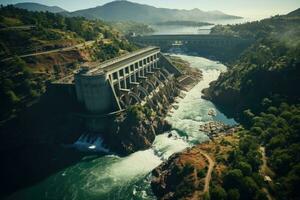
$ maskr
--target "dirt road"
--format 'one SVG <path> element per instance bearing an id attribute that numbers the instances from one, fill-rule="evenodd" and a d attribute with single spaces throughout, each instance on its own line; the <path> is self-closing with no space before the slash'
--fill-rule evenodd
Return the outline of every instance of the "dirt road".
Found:
<path id="1" fill-rule="evenodd" d="M 72 46 L 68 47 L 61 48 L 47 51 L 39 52 L 30 54 L 20 55 L 17 57 L 23 58 L 35 56 L 48 54 L 60 52 L 69 51 L 77 48 L 80 49 L 84 47 L 93 45 L 96 42 L 94 41 L 88 41 L 86 42 Z M 6 58 L 1 61 L 8 61 L 12 59 L 14 57 L 8 57 L 10 58 Z"/>

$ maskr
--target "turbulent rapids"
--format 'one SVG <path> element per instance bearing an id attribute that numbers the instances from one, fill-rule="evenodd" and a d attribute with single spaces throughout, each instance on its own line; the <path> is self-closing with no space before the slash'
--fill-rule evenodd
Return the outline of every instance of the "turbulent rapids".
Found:
<path id="1" fill-rule="evenodd" d="M 12 195 L 9 199 L 78 199 L 98 200 L 101 199 L 156 199 L 151 191 L 150 184 L 150 172 L 175 152 L 179 152 L 186 148 L 209 139 L 207 135 L 199 130 L 200 125 L 210 121 L 220 121 L 226 124 L 233 125 L 235 121 L 228 118 L 218 111 L 212 103 L 206 100 L 202 99 L 202 90 L 208 87 L 210 82 L 216 80 L 222 71 L 226 70 L 225 66 L 216 62 L 199 57 L 181 55 L 177 55 L 182 59 L 188 61 L 192 67 L 202 70 L 203 74 L 203 80 L 187 93 L 183 99 L 178 100 L 175 106 L 169 113 L 167 119 L 172 125 L 172 130 L 156 137 L 152 148 L 144 151 L 139 151 L 126 157 L 120 157 L 109 154 L 101 157 L 92 155 L 85 157 L 82 161 L 51 176 L 34 186 L 18 192 Z M 90 149 L 94 151 L 98 150 L 107 152 L 106 148 L 102 146 L 102 142 L 101 138 L 91 138 L 87 135 L 84 135 L 74 144 L 86 150 Z M 216 116 L 208 115 L 208 114 L 211 109 L 216 110 Z"/>

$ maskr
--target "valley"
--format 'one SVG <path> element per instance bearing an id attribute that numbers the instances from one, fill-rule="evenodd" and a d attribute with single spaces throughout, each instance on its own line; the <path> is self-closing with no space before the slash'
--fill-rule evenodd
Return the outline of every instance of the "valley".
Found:
<path id="1" fill-rule="evenodd" d="M 300 9 L 256 21 L 219 11 L 203 11 L 199 9 L 170 9 L 126 1 L 114 1 L 95 7 L 69 11 L 63 7 L 29 3 L 0 6 L 0 108 L 1 164 L 0 171 L 3 186 L 0 190 L 0 198 L 9 200 L 38 199 L 82 199 L 93 200 L 112 199 L 187 200 L 191 199 L 220 200 L 299 200 L 298 188 L 300 173 L 299 163 L 300 93 L 298 85 L 300 74 Z"/>

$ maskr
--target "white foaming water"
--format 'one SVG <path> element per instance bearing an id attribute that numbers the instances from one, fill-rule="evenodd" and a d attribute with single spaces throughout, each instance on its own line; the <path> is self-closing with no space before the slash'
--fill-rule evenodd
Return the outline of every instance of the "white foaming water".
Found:
<path id="1" fill-rule="evenodd" d="M 103 143 L 103 139 L 99 136 L 92 135 L 86 134 L 82 134 L 78 139 L 72 146 L 73 146 L 78 149 L 82 151 L 90 151 L 90 150 L 98 152 L 103 152 L 108 153 L 109 151 L 109 149 L 105 148 Z"/>
<path id="2" fill-rule="evenodd" d="M 180 137 L 180 135 L 174 130 L 169 133 L 167 133 L 160 135 L 156 136 L 156 138 L 153 145 L 154 153 L 163 160 L 165 160 L 169 158 L 172 154 L 179 152 L 188 147 L 190 147 L 190 146 L 184 138 Z M 172 136 L 170 138 L 169 135 L 171 132 Z"/>
<path id="3" fill-rule="evenodd" d="M 191 63 L 191 66 L 201 69 L 203 72 L 204 79 L 191 90 L 187 94 L 185 98 L 178 103 L 179 109 L 173 110 L 167 120 L 173 125 L 173 131 L 157 136 L 151 149 L 134 153 L 126 157 L 121 157 L 109 155 L 93 159 L 88 158 L 77 164 L 68 168 L 63 171 L 52 176 L 35 186 L 13 195 L 11 199 L 23 199 L 24 195 L 30 199 L 77 199 L 97 200 L 116 199 L 120 200 L 137 199 L 156 199 L 151 192 L 150 181 L 150 172 L 156 167 L 173 154 L 202 141 L 209 139 L 205 134 L 199 131 L 199 125 L 209 121 L 218 119 L 228 124 L 233 124 L 235 120 L 231 120 L 218 111 L 212 103 L 201 98 L 202 95 L 201 90 L 208 87 L 210 82 L 217 79 L 221 71 L 226 71 L 226 66 L 200 57 L 177 55 L 181 58 Z M 86 136 L 82 136 L 75 144 L 86 148 L 93 147 L 103 149 L 101 140 L 87 138 Z M 216 109 L 217 113 L 216 117 L 209 116 L 207 112 L 211 109 Z"/>

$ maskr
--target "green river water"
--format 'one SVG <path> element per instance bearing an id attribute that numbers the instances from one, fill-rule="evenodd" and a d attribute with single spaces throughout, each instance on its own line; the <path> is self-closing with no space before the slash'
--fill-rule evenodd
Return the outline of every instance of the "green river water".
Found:
<path id="1" fill-rule="evenodd" d="M 169 133 L 165 133 L 157 136 L 151 149 L 137 152 L 126 157 L 119 157 L 115 155 L 97 156 L 87 156 L 76 164 L 65 169 L 30 187 L 17 192 L 7 199 L 28 200 L 102 200 L 125 200 L 156 199 L 151 192 L 150 183 L 150 174 L 153 169 L 159 165 L 171 155 L 195 144 L 208 140 L 207 136 L 199 130 L 199 125 L 209 121 L 218 120 L 230 125 L 235 123 L 234 119 L 229 119 L 217 110 L 214 105 L 210 102 L 201 98 L 203 89 L 208 87 L 210 82 L 216 80 L 222 71 L 226 71 L 226 66 L 216 62 L 199 57 L 182 55 L 176 55 L 191 63 L 192 67 L 198 68 L 203 71 L 204 79 L 188 92 L 185 98 L 180 100 L 178 104 L 179 108 L 171 111 L 167 119 L 173 125 L 172 137 L 168 137 Z M 208 115 L 209 109 L 216 109 L 218 115 L 214 117 Z"/>

